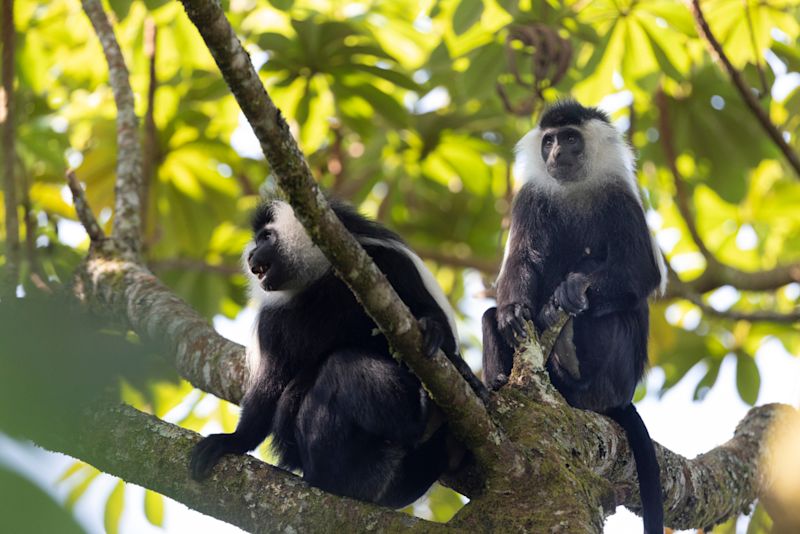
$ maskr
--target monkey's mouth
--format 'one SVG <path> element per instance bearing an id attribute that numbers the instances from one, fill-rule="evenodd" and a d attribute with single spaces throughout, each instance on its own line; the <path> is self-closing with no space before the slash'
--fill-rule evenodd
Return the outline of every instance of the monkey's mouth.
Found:
<path id="1" fill-rule="evenodd" d="M 261 286 L 266 289 L 266 281 L 268 273 L 270 269 L 271 265 L 267 264 L 263 265 L 251 266 L 251 271 L 257 278 Z"/>

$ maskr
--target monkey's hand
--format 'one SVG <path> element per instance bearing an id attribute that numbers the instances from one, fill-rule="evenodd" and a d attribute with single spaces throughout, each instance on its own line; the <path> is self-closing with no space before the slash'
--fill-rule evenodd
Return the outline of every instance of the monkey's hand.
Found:
<path id="1" fill-rule="evenodd" d="M 526 305 L 519 303 L 514 303 L 497 308 L 497 317 L 498 329 L 501 335 L 510 347 L 515 347 L 523 340 L 527 337 L 526 323 L 531 320 L 532 316 L 530 310 Z"/>
<path id="2" fill-rule="evenodd" d="M 429 317 L 423 317 L 419 319 L 419 325 L 423 338 L 423 351 L 426 356 L 432 357 L 445 341 L 445 333 L 441 324 Z"/>
<path id="3" fill-rule="evenodd" d="M 587 309 L 589 304 L 586 292 L 590 284 L 590 279 L 586 274 L 578 272 L 573 272 L 568 275 L 565 281 L 560 284 L 556 289 L 553 295 L 554 303 L 569 314 L 574 316 L 579 314 Z"/>
<path id="4" fill-rule="evenodd" d="M 230 453 L 237 453 L 241 455 L 240 448 L 236 443 L 236 438 L 234 434 L 212 434 L 200 441 L 194 448 L 191 455 L 190 466 L 190 474 L 194 480 L 200 481 L 210 476 L 212 469 L 218 462 L 223 455 Z"/>

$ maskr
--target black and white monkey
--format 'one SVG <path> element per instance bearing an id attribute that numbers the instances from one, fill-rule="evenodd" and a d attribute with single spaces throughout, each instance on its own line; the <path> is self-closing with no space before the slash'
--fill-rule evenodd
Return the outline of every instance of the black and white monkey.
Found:
<path id="1" fill-rule="evenodd" d="M 511 373 L 515 346 L 526 335 L 525 322 L 531 319 L 539 332 L 554 324 L 559 307 L 572 316 L 545 364 L 553 384 L 572 406 L 608 415 L 624 428 L 634 454 L 642 500 L 645 532 L 663 533 L 663 510 L 659 470 L 652 441 L 631 400 L 647 363 L 648 297 L 666 287 L 665 263 L 649 231 L 635 177 L 634 154 L 604 112 L 565 99 L 543 113 L 539 126 L 524 136 L 517 146 L 516 174 L 526 182 L 514 199 L 509 236 L 496 288 L 497 307 L 488 309 L 483 318 L 484 380 L 491 388 L 501 387 Z"/>
<path id="2" fill-rule="evenodd" d="M 252 341 L 247 351 L 250 380 L 235 433 L 209 435 L 193 451 L 190 467 L 193 478 L 204 479 L 223 455 L 251 451 L 272 433 L 272 445 L 282 467 L 301 471 L 306 482 L 329 492 L 396 508 L 405 506 L 420 497 L 454 461 L 453 451 L 458 451 L 417 377 L 392 357 L 386 340 L 343 282 L 335 274 L 321 250 L 314 245 L 288 203 L 275 200 L 260 206 L 253 219 L 254 239 L 244 252 L 252 294 L 260 307 Z M 484 387 L 460 357 L 453 311 L 430 271 L 395 233 L 363 217 L 342 203 L 330 202 L 335 214 L 366 250 L 419 321 L 426 355 L 441 349 L 476 387 Z"/>

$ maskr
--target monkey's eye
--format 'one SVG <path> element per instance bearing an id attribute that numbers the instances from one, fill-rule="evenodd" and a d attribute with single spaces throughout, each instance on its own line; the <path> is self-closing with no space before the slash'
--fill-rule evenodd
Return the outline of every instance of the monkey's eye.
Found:
<path id="1" fill-rule="evenodd" d="M 571 134 L 569 134 L 567 138 L 567 143 L 569 144 L 573 144 L 577 143 L 578 139 L 577 135 L 573 133 Z"/>
<path id="2" fill-rule="evenodd" d="M 267 243 L 271 244 L 275 242 L 276 237 L 273 231 L 266 229 L 260 231 L 256 236 L 256 243 L 260 244 L 263 243 Z"/>
<path id="3" fill-rule="evenodd" d="M 543 139 L 543 147 L 548 148 L 552 146 L 553 144 L 554 139 L 552 135 L 548 134 Z"/>

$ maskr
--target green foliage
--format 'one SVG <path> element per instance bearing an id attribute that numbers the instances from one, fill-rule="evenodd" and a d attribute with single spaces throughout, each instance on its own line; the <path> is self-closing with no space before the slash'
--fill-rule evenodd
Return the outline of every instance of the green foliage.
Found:
<path id="1" fill-rule="evenodd" d="M 257 65 L 266 87 L 298 137 L 315 177 L 323 186 L 400 232 L 428 261 L 453 303 L 466 298 L 460 264 L 498 265 L 513 189 L 510 168 L 515 142 L 533 125 L 544 104 L 569 93 L 589 105 L 603 104 L 627 131 L 639 157 L 641 185 L 646 189 L 667 257 L 683 280 L 692 280 L 706 268 L 677 208 L 675 183 L 664 151 L 671 143 L 699 232 L 717 259 L 742 271 L 760 271 L 800 259 L 800 182 L 709 53 L 684 3 L 663 0 L 531 1 L 478 0 L 326 2 L 311 0 L 256 0 L 222 4 Z M 131 74 L 138 114 L 152 113 L 156 129 L 147 201 L 145 257 L 159 277 L 205 316 L 235 316 L 246 302 L 244 277 L 236 273 L 259 188 L 270 189 L 267 169 L 208 51 L 176 1 L 108 1 Z M 74 167 L 105 230 L 112 226 L 116 157 L 115 110 L 102 51 L 78 1 L 16 1 L 16 170 L 28 183 L 36 225 L 29 230 L 38 243 L 35 257 L 25 256 L 23 273 L 39 272 L 54 285 L 67 282 L 89 243 L 74 248 L 63 243 L 64 222 L 77 220 L 62 177 L 68 164 Z M 781 70 L 800 71 L 800 2 L 702 1 L 713 32 L 795 151 L 800 150 L 800 91 Z M 708 369 L 693 393 L 700 400 L 717 381 L 720 362 L 730 353 L 737 358 L 736 383 L 742 399 L 753 404 L 759 391 L 759 372 L 753 357 L 767 338 L 778 339 L 790 353 L 800 354 L 800 333 L 795 326 L 735 321 L 707 314 L 685 300 L 653 305 L 651 347 L 652 362 L 666 372 L 665 392 L 701 361 Z M 191 408 L 199 402 L 188 385 L 152 379 L 150 367 L 144 376 L 126 376 L 122 397 L 161 416 L 183 403 L 189 408 L 181 424 L 198 429 L 213 418 L 229 429 L 236 417 L 226 404 L 199 417 Z M 799 292 L 795 286 L 764 292 L 738 291 L 730 309 L 743 312 L 796 310 Z M 152 108 L 148 101 L 149 67 L 144 26 L 149 18 L 158 29 L 155 69 L 158 83 Z M 431 493 L 432 514 L 441 520 L 458 507 L 453 495 Z M 77 500 L 94 475 L 79 468 L 67 477 Z M 161 499 L 148 493 L 144 506 L 149 521 L 161 524 Z M 109 502 L 106 520 L 115 525 L 119 504 Z M 38 291 L 27 275 L 22 283 L 28 294 Z"/>

